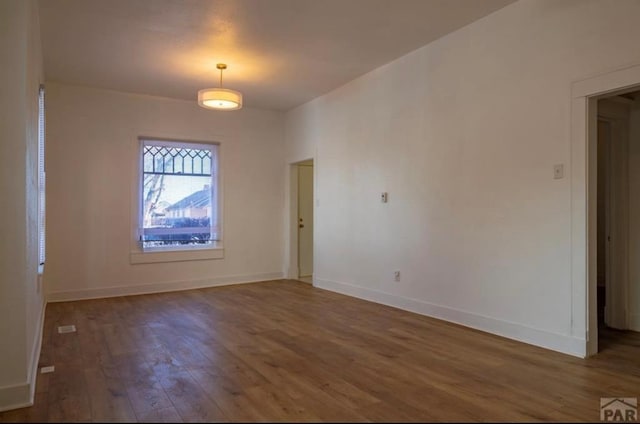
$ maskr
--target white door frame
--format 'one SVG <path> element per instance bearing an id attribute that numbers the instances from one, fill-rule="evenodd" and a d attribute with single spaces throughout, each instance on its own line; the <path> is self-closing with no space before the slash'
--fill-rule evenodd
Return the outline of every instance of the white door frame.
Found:
<path id="1" fill-rule="evenodd" d="M 636 91 L 640 85 L 640 64 L 572 83 L 571 93 L 572 97 L 571 110 L 571 285 L 571 336 L 584 340 L 584 357 L 598 353 L 597 310 L 597 219 L 597 176 L 596 172 L 597 146 L 597 99 L 613 92 Z"/>
<path id="2" fill-rule="evenodd" d="M 287 227 L 289 231 L 288 256 L 288 265 L 286 271 L 286 278 L 291 279 L 299 279 L 298 252 L 298 165 L 309 160 L 314 160 L 314 198 L 315 200 L 316 175 L 317 171 L 315 158 L 311 157 L 303 160 L 297 161 L 289 164 L 288 168 L 289 178 L 289 198 L 288 223 Z M 315 236 L 314 239 L 314 271 L 313 275 L 315 276 Z M 314 233 L 315 231 L 315 221 L 314 223 Z"/>

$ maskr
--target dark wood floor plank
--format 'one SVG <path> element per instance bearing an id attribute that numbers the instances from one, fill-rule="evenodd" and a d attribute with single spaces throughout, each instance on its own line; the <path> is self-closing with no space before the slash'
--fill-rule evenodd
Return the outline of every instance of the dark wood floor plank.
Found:
<path id="1" fill-rule="evenodd" d="M 263 415 L 271 417 L 271 420 L 293 422 L 318 422 L 319 418 L 311 411 L 305 409 L 301 403 L 297 402 L 285 393 L 282 386 L 267 383 L 266 385 L 252 387 L 246 390 L 247 397 L 250 399 L 251 404 L 261 411 Z"/>
<path id="2" fill-rule="evenodd" d="M 174 407 L 159 381 L 152 380 L 154 381 L 138 382 L 128 384 L 126 389 L 130 401 L 134 411 L 138 416 L 143 415 L 147 416 L 154 411 L 158 411 Z"/>
<path id="3" fill-rule="evenodd" d="M 84 375 L 84 369 L 78 367 L 76 362 L 69 363 L 68 365 L 60 362 L 56 362 L 56 371 L 51 375 L 49 390 L 47 395 L 48 401 L 48 420 L 55 422 L 68 422 L 89 421 L 93 419 L 92 415 L 91 408 L 87 386 Z"/>
<path id="4" fill-rule="evenodd" d="M 181 418 L 186 422 L 202 421 L 200 422 L 223 421 L 228 421 L 226 416 L 189 373 L 188 371 L 178 371 L 159 376 L 160 382 Z"/>
<path id="5" fill-rule="evenodd" d="M 84 372 L 86 387 L 90 403 L 92 420 L 100 422 L 128 422 L 135 421 L 136 417 L 127 394 L 126 385 L 120 380 L 105 376 L 101 368 L 86 368 Z"/>
<path id="6" fill-rule="evenodd" d="M 137 413 L 138 422 L 159 423 L 159 422 L 174 423 L 178 423 L 183 422 L 180 416 L 177 412 L 174 407 L 167 407 L 169 408 L 157 409 L 152 410 L 138 414 Z"/>

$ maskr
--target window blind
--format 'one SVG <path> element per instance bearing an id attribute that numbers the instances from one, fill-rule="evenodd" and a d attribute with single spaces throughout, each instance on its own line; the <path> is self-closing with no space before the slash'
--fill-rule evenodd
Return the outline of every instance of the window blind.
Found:
<path id="1" fill-rule="evenodd" d="M 38 104 L 38 188 L 39 194 L 38 209 L 38 246 L 39 264 L 44 266 L 45 260 L 45 186 L 46 182 L 45 175 L 45 95 L 44 86 L 41 85 L 39 89 Z"/>

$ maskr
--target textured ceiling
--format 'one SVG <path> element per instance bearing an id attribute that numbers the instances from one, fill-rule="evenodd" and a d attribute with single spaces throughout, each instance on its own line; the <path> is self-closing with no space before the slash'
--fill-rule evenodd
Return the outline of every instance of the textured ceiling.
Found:
<path id="1" fill-rule="evenodd" d="M 511 0 L 95 0 L 39 0 L 45 73 L 48 80 L 129 92 L 193 100 L 201 88 L 217 86 L 219 75 L 215 67 L 218 62 L 228 63 L 224 76 L 224 87 L 243 91 L 245 106 L 281 110 L 287 110 L 312 99 L 492 12 L 512 2 Z"/>

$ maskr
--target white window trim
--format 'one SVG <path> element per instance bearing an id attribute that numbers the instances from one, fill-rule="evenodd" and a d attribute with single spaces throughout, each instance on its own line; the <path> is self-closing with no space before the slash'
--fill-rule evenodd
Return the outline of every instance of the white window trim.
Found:
<path id="1" fill-rule="evenodd" d="M 135 159 L 135 186 L 134 219 L 135 223 L 132 229 L 133 246 L 130 255 L 130 264 L 156 263 L 182 261 L 220 259 L 224 258 L 224 247 L 223 243 L 224 237 L 222 160 L 222 143 L 215 141 L 199 141 L 189 140 L 182 137 L 163 137 L 139 136 L 135 145 L 136 152 Z M 142 226 L 142 218 L 141 213 L 143 206 L 142 194 L 143 186 L 143 178 L 142 147 L 145 140 L 151 140 L 161 145 L 174 145 L 179 142 L 183 147 L 201 148 L 208 146 L 215 146 L 217 172 L 212 172 L 212 186 L 215 185 L 216 189 L 217 217 L 219 240 L 204 246 L 196 245 L 164 246 L 143 248 L 139 242 L 140 230 Z"/>
<path id="2" fill-rule="evenodd" d="M 133 264 L 156 263 L 181 261 L 204 260 L 219 259 L 224 259 L 224 249 L 221 247 L 206 247 L 208 248 L 187 249 L 168 251 L 150 251 L 130 252 L 130 263 Z"/>

